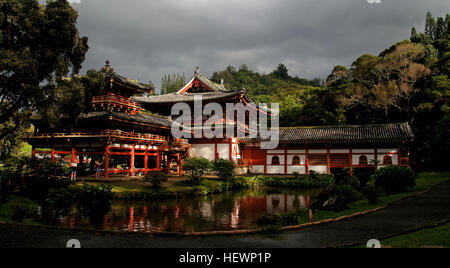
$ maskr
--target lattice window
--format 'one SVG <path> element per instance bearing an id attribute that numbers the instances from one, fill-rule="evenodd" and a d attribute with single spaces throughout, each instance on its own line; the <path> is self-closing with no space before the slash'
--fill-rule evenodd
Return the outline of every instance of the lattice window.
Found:
<path id="1" fill-rule="evenodd" d="M 301 165 L 301 160 L 299 156 L 294 156 L 293 159 L 293 165 Z"/>

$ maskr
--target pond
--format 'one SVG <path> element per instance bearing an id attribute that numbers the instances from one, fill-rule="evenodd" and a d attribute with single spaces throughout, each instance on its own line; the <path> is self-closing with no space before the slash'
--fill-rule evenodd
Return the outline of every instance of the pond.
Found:
<path id="1" fill-rule="evenodd" d="M 246 190 L 199 198 L 192 198 L 177 200 L 155 201 L 114 201 L 111 212 L 104 216 L 100 229 L 107 230 L 138 232 L 188 232 L 225 231 L 258 228 L 257 222 L 258 218 L 266 214 L 283 213 L 309 207 L 312 198 L 317 194 L 320 190 L 280 190 L 263 189 L 259 190 Z M 81 228 L 92 227 L 89 220 L 80 216 L 74 211 L 71 215 L 60 220 L 60 225 L 73 228 Z"/>

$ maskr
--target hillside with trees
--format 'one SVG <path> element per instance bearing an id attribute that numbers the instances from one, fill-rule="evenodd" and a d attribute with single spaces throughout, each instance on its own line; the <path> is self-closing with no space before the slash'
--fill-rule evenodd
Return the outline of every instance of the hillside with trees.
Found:
<path id="1" fill-rule="evenodd" d="M 290 76 L 286 67 L 281 64 L 273 73 L 264 75 L 251 71 L 244 65 L 238 70 L 230 66 L 224 71 L 215 73 L 212 78 L 216 83 L 223 79 L 229 89 L 245 89 L 256 102 L 271 103 L 275 102 L 280 103 L 280 123 L 282 127 L 297 126 L 316 126 L 340 124 L 375 124 L 409 122 L 415 133 L 416 139 L 412 148 L 412 158 L 419 168 L 447 168 L 446 162 L 450 151 L 450 108 L 449 104 L 450 90 L 449 68 L 450 64 L 450 16 L 434 18 L 429 11 L 426 17 L 426 24 L 423 34 L 413 28 L 410 40 L 404 40 L 383 51 L 378 55 L 365 54 L 356 59 L 350 68 L 337 65 L 321 87 L 320 80 L 310 81 Z"/>

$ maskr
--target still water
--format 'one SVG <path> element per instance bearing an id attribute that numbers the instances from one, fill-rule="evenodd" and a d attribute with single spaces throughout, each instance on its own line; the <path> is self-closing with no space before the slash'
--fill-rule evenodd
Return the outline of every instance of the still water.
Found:
<path id="1" fill-rule="evenodd" d="M 267 214 L 288 212 L 301 208 L 308 208 L 312 198 L 317 194 L 319 190 L 269 190 L 248 190 L 228 193 L 200 198 L 194 198 L 164 201 L 114 201 L 111 212 L 104 216 L 100 229 L 136 232 L 187 232 L 224 231 L 257 228 L 257 219 L 261 216 Z M 60 224 L 67 227 L 78 228 L 92 227 L 87 219 L 80 216 L 75 212 L 61 220 Z"/>

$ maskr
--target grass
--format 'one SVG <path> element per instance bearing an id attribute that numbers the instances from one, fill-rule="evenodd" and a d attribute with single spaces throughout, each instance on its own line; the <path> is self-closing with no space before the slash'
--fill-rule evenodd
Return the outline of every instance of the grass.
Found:
<path id="1" fill-rule="evenodd" d="M 450 248 L 450 223 L 442 226 L 419 231 L 404 235 L 399 236 L 385 240 L 381 241 L 382 245 L 391 247 L 396 248 L 420 248 L 426 246 L 439 247 Z"/>
<path id="2" fill-rule="evenodd" d="M 9 201 L 6 205 L 0 206 L 0 221 L 10 223 L 20 223 L 32 225 L 36 225 L 37 224 L 34 220 L 30 219 L 25 219 L 21 221 L 16 221 L 12 219 L 12 218 L 14 207 L 19 207 L 34 211 L 37 211 L 38 205 L 38 204 L 31 200 L 23 197 L 12 195 L 9 197 Z"/>
<path id="3" fill-rule="evenodd" d="M 318 210 L 314 211 L 314 221 L 320 221 L 330 219 L 335 219 L 344 216 L 352 215 L 353 214 L 382 207 L 388 204 L 406 197 L 423 192 L 430 189 L 434 186 L 445 181 L 450 180 L 450 173 L 446 172 L 426 172 L 419 174 L 416 183 L 416 187 L 407 192 L 388 196 L 381 196 L 379 199 L 377 204 L 370 204 L 367 199 L 358 201 L 353 203 L 349 204 L 349 209 L 342 211 L 338 212 L 330 211 L 320 211 Z M 302 220 L 299 224 L 307 223 L 307 220 Z M 308 217 L 301 217 L 302 219 L 306 219 Z"/>

